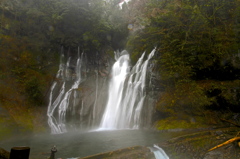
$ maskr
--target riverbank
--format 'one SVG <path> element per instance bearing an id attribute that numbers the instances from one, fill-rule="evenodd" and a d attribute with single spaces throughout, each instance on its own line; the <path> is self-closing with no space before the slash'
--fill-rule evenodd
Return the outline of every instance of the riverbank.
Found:
<path id="1" fill-rule="evenodd" d="M 240 141 L 237 140 L 233 142 L 222 146 L 211 151 L 209 151 L 210 149 L 227 141 L 235 137 L 239 134 L 240 129 L 236 127 L 226 127 L 224 128 L 215 128 L 211 130 L 207 130 L 193 133 L 177 137 L 169 140 L 165 142 L 159 142 L 158 145 L 162 147 L 164 149 L 171 159 L 183 159 L 181 158 L 188 159 L 216 159 L 214 158 L 221 159 L 219 158 L 225 159 L 229 158 L 230 159 L 238 159 L 240 158 L 239 147 L 238 142 Z"/>
<path id="2" fill-rule="evenodd" d="M 57 148 L 56 158 L 66 158 L 77 157 L 81 158 L 105 152 L 110 152 L 129 147 L 140 146 L 148 147 L 149 146 L 153 146 L 154 143 L 166 141 L 170 139 L 178 136 L 183 135 L 183 132 L 171 132 L 173 133 L 166 132 L 162 132 L 150 130 L 116 130 L 114 131 L 98 131 L 84 132 L 78 131 L 70 132 L 62 134 L 52 135 L 48 133 L 42 134 L 31 134 L 19 137 L 11 138 L 0 142 L 0 147 L 8 151 L 13 147 L 20 146 L 27 146 L 31 148 L 30 153 L 30 159 L 39 159 L 46 158 L 50 156 L 51 148 L 55 145 Z"/>
<path id="3" fill-rule="evenodd" d="M 240 158 L 238 140 L 211 151 L 208 150 L 227 141 L 232 138 L 236 137 L 240 131 L 240 128 L 236 127 L 224 127 L 220 128 L 196 129 L 177 129 L 157 131 L 129 130 L 107 131 L 79 132 L 74 132 L 56 135 L 51 135 L 47 134 L 27 136 L 21 138 L 17 138 L 3 142 L 0 142 L 0 146 L 9 152 L 11 147 L 22 145 L 28 146 L 31 148 L 30 155 L 30 159 L 46 158 L 50 156 L 51 149 L 53 145 L 57 146 L 56 158 L 72 158 L 70 157 L 81 159 L 99 159 L 103 158 L 107 159 L 120 158 L 133 158 L 152 159 L 153 155 L 148 148 L 149 147 L 155 144 L 162 148 L 171 159 L 206 159 L 225 158 L 236 159 Z"/>
<path id="4" fill-rule="evenodd" d="M 175 131 L 182 131 L 186 135 L 181 135 L 165 141 L 156 143 L 160 147 L 166 152 L 170 159 L 228 159 L 226 158 L 233 159 L 239 159 L 240 155 L 239 140 L 234 141 L 222 146 L 220 146 L 211 151 L 208 150 L 222 144 L 232 138 L 236 137 L 240 131 L 240 129 L 235 127 L 226 127 L 224 128 L 214 128 L 202 130 L 176 130 L 178 129 L 172 130 L 165 130 L 165 132 L 173 133 Z M 134 147 L 130 147 L 123 149 L 113 151 L 80 158 L 78 159 L 102 159 L 100 158 L 109 159 L 113 159 L 115 158 L 122 159 L 126 158 L 131 159 L 139 158 L 144 159 L 153 159 L 155 158 L 153 154 L 147 147 L 141 146 L 136 146 Z M 187 131 L 190 133 L 186 133 Z"/>

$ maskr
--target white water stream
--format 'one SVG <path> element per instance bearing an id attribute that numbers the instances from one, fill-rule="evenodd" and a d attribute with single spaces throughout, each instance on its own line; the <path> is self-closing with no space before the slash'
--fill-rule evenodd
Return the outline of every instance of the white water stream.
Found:
<path id="1" fill-rule="evenodd" d="M 155 145 L 153 147 L 149 147 L 149 148 L 151 151 L 152 152 L 153 152 L 156 159 L 169 159 L 168 155 L 166 154 L 164 150 L 157 145 L 153 144 Z"/>
<path id="2" fill-rule="evenodd" d="M 155 49 L 145 58 L 145 53 L 144 52 L 135 65 L 131 70 L 129 53 L 128 55 L 127 51 L 116 52 L 115 57 L 116 61 L 112 67 L 111 78 L 109 85 L 107 105 L 106 104 L 104 113 L 99 112 L 98 103 L 99 96 L 100 94 L 98 86 L 99 78 L 98 71 L 95 69 L 96 77 L 94 101 L 92 107 L 89 106 L 86 100 L 77 99 L 81 93 L 79 86 L 82 82 L 81 72 L 82 62 L 79 51 L 78 52 L 78 56 L 75 60 L 68 56 L 68 60 L 64 64 L 64 54 L 62 53 L 58 72 L 56 76 L 56 80 L 53 84 L 50 92 L 48 109 L 47 113 L 49 125 L 53 134 L 66 133 L 69 127 L 75 127 L 77 122 L 79 128 L 82 128 L 81 120 L 85 122 L 85 128 L 91 129 L 94 126 L 98 125 L 100 130 L 108 129 L 138 129 L 141 125 L 142 111 L 146 94 L 146 79 L 149 60 L 154 56 Z"/>
<path id="3" fill-rule="evenodd" d="M 56 76 L 56 80 L 53 84 L 51 88 L 49 99 L 48 112 L 47 110 L 48 119 L 48 123 L 50 127 L 53 134 L 57 134 L 67 132 L 66 126 L 65 124 L 66 112 L 69 107 L 70 103 L 70 102 L 74 103 L 72 105 L 73 108 L 71 108 L 74 113 L 75 109 L 75 99 L 74 97 L 72 102 L 70 99 L 72 93 L 75 98 L 76 96 L 77 92 L 75 91 L 78 87 L 81 82 L 81 62 L 80 53 L 78 50 L 78 58 L 76 64 L 75 71 L 73 74 L 72 72 L 70 64 L 71 60 L 71 57 L 68 58 L 66 65 L 64 63 L 64 54 L 62 53 L 58 72 Z M 67 89 L 66 86 L 66 81 L 74 80 L 73 84 Z M 54 91 L 58 91 L 57 96 L 54 100 L 53 95 Z M 72 74 L 76 75 L 73 80 L 72 77 L 73 78 Z M 57 86 L 61 88 L 60 90 L 57 90 Z"/>
<path id="4" fill-rule="evenodd" d="M 109 95 L 107 105 L 101 122 L 100 129 L 116 129 L 139 128 L 140 124 L 141 116 L 141 112 L 146 94 L 145 88 L 146 84 L 146 76 L 147 68 L 149 61 L 153 56 L 155 52 L 155 48 L 149 55 L 146 61 L 143 60 L 145 53 L 142 54 L 142 55 L 130 72 L 130 68 L 129 61 L 130 61 L 128 53 L 124 50 L 120 55 L 116 55 L 116 61 L 112 68 L 112 78 L 110 82 L 109 89 Z"/>

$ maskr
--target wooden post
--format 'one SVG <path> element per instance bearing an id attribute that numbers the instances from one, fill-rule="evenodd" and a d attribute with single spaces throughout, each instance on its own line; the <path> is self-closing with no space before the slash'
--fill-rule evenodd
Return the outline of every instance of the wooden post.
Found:
<path id="1" fill-rule="evenodd" d="M 29 147 L 13 147 L 12 149 L 11 147 L 10 158 L 11 159 L 29 159 L 30 149 Z"/>

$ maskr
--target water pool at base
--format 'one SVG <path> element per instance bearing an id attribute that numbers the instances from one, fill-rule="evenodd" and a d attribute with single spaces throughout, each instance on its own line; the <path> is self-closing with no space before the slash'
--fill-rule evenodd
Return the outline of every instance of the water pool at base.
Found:
<path id="1" fill-rule="evenodd" d="M 83 157 L 100 153 L 106 152 L 137 145 L 144 146 L 153 146 L 153 144 L 169 139 L 175 136 L 180 133 L 175 133 L 161 132 L 142 130 L 117 130 L 113 131 L 103 131 L 81 132 L 70 132 L 62 134 L 53 135 L 47 134 L 32 135 L 17 137 L 5 140 L 0 142 L 0 146 L 9 152 L 12 147 L 21 146 L 26 146 L 30 147 L 30 159 L 44 159 L 50 156 L 51 148 L 55 145 L 58 150 L 54 158 L 60 158 L 64 159 L 74 157 Z"/>

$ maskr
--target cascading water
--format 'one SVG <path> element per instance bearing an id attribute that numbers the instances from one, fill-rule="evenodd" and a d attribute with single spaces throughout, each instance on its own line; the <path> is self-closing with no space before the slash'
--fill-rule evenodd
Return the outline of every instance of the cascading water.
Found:
<path id="1" fill-rule="evenodd" d="M 78 50 L 78 57 L 67 57 L 68 59 L 64 62 L 65 57 L 63 51 L 62 52 L 59 68 L 56 78 L 51 88 L 49 99 L 48 111 L 47 112 L 49 125 L 53 134 L 63 133 L 68 131 L 68 129 L 78 129 L 76 128 L 91 130 L 97 127 L 100 129 L 137 129 L 144 124 L 149 125 L 146 119 L 150 119 L 151 113 L 151 108 L 143 107 L 146 96 L 146 78 L 149 61 L 154 54 L 155 50 L 153 50 L 144 61 L 145 52 L 140 58 L 134 67 L 130 70 L 130 57 L 126 50 L 115 54 L 116 61 L 112 68 L 111 78 L 109 86 L 108 95 L 107 94 L 107 86 L 105 82 L 108 76 L 105 74 L 106 64 L 104 66 L 98 65 L 93 66 L 94 62 L 88 63 L 83 59 Z M 143 108 L 148 111 L 143 115 Z M 81 67 L 87 67 L 86 71 Z M 85 75 L 83 78 L 81 74 Z"/>
<path id="2" fill-rule="evenodd" d="M 152 152 L 153 152 L 156 159 L 169 159 L 169 158 L 163 149 L 158 146 L 159 145 L 154 145 L 153 147 L 149 147 L 149 148 L 151 151 Z"/>
<path id="3" fill-rule="evenodd" d="M 73 69 L 71 65 L 70 66 L 71 61 L 71 57 L 69 57 L 67 62 L 65 66 L 64 61 L 64 57 L 63 50 L 62 52 L 59 69 L 56 78 L 57 79 L 53 84 L 51 88 L 49 99 L 48 112 L 47 110 L 48 119 L 48 123 L 51 129 L 51 132 L 55 134 L 62 133 L 66 132 L 67 131 L 65 123 L 67 109 L 72 109 L 73 114 L 75 112 L 76 100 L 75 102 L 78 91 L 75 91 L 78 87 L 81 82 L 81 60 L 79 50 L 78 52 L 78 56 L 75 68 Z M 58 95 L 54 99 L 54 94 L 56 91 Z M 73 100 L 70 101 L 71 96 L 73 96 Z M 72 107 L 69 107 L 69 106 L 71 102 Z M 74 80 L 74 82 L 68 82 L 71 81 Z M 60 90 L 58 90 L 59 88 L 60 86 Z M 71 86 L 66 86 L 69 85 Z"/>
<path id="4" fill-rule="evenodd" d="M 149 61 L 153 56 L 155 52 L 155 48 L 149 55 L 146 61 L 143 60 L 145 53 L 144 53 L 130 72 L 129 60 L 129 56 L 127 52 L 123 51 L 120 56 L 116 55 L 116 61 L 112 69 L 112 78 L 110 82 L 109 89 L 109 95 L 107 105 L 100 125 L 100 129 L 116 129 L 139 128 L 140 124 L 140 118 L 143 105 L 146 94 L 145 86 L 146 80 L 146 76 L 147 68 Z"/>

